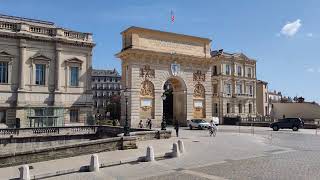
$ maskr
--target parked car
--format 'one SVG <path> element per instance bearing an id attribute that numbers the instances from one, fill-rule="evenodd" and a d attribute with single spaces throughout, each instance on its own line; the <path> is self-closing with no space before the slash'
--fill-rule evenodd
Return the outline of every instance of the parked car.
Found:
<path id="1" fill-rule="evenodd" d="M 208 128 L 210 125 L 211 124 L 206 121 L 202 119 L 190 119 L 192 120 L 188 120 L 187 122 L 190 129 L 196 128 L 201 129 Z"/>
<path id="2" fill-rule="evenodd" d="M 271 127 L 274 131 L 278 131 L 280 129 L 292 129 L 294 131 L 298 131 L 298 129 L 303 127 L 304 126 L 304 122 L 299 118 L 286 118 L 282 119 L 279 119 L 278 122 L 275 122 L 270 124 L 270 129 Z"/>

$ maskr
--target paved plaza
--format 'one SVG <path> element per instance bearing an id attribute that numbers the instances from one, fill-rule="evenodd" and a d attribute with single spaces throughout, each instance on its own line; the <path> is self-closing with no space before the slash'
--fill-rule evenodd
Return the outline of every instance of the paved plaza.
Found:
<path id="1" fill-rule="evenodd" d="M 270 128 L 255 127 L 254 129 L 250 127 L 243 127 L 233 126 L 220 126 L 218 134 L 215 138 L 209 136 L 207 130 L 191 130 L 185 129 L 181 130 L 179 138 L 175 137 L 164 140 L 159 140 L 143 141 L 138 143 L 138 149 L 132 150 L 108 152 L 99 153 L 99 158 L 103 163 L 122 160 L 135 159 L 144 156 L 148 145 L 154 146 L 156 156 L 170 152 L 172 148 L 172 143 L 179 139 L 184 142 L 186 151 L 181 157 L 177 158 L 161 159 L 154 162 L 143 162 L 131 163 L 103 168 L 98 173 L 88 172 L 75 173 L 47 178 L 48 179 L 141 179 L 149 180 L 158 179 L 224 179 L 317 179 L 320 175 L 319 169 L 320 165 L 320 145 L 319 141 L 320 135 L 316 135 L 316 130 L 307 130 L 303 129 L 298 132 L 294 132 L 290 130 L 282 130 L 274 133 Z M 89 164 L 90 155 L 75 157 L 31 164 L 35 168 L 30 170 L 31 175 L 36 174 L 42 174 L 51 171 L 56 171 L 84 166 Z M 1 179 L 13 179 L 18 177 L 18 167 L 0 168 Z"/>

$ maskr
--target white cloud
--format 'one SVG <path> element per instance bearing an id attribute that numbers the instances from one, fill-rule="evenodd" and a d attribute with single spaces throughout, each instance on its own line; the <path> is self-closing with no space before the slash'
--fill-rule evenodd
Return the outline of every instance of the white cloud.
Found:
<path id="1" fill-rule="evenodd" d="M 313 37 L 313 33 L 307 33 L 306 36 L 309 37 Z"/>
<path id="2" fill-rule="evenodd" d="M 308 67 L 307 72 L 311 72 L 311 73 L 315 72 L 314 68 L 309 68 Z"/>
<path id="3" fill-rule="evenodd" d="M 297 20 L 293 22 L 289 22 L 283 26 L 283 28 L 281 30 L 281 34 L 286 36 L 291 37 L 295 35 L 298 31 L 302 25 L 301 22 L 300 18 L 299 20 L 298 18 Z"/>

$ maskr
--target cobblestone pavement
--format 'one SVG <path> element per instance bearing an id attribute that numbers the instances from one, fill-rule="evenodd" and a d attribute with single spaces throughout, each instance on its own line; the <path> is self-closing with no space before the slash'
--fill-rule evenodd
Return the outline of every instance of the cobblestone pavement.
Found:
<path id="1" fill-rule="evenodd" d="M 261 128 L 241 127 L 240 131 L 238 126 L 219 126 L 219 132 L 216 138 L 209 137 L 208 132 L 201 130 L 189 130 L 185 129 L 181 130 L 180 137 L 175 137 L 165 140 L 145 141 L 138 144 L 141 153 L 149 145 L 153 146 L 156 154 L 166 150 L 170 151 L 173 143 L 180 139 L 184 141 L 187 152 L 179 158 L 167 159 L 149 163 L 143 162 L 110 167 L 102 168 L 99 173 L 89 173 L 89 172 L 69 174 L 61 176 L 48 178 L 49 179 L 115 179 L 119 180 L 130 179 L 141 179 L 145 180 L 162 179 L 166 180 L 177 179 L 185 180 L 192 179 L 200 180 L 211 179 L 288 179 L 319 179 L 320 175 L 319 166 L 320 168 L 320 135 L 315 135 L 314 130 L 301 130 L 297 133 L 290 130 L 283 130 L 276 132 L 271 131 L 270 128 Z M 128 156 L 129 154 L 124 151 L 106 153 L 104 159 L 112 158 L 109 155 L 117 154 L 121 156 L 121 154 Z"/>

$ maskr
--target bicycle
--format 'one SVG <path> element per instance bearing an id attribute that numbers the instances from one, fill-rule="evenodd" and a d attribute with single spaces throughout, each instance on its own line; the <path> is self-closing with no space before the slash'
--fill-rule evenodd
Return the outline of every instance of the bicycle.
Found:
<path id="1" fill-rule="evenodd" d="M 209 127 L 209 135 L 215 137 L 216 135 L 217 130 L 215 128 L 211 127 L 210 129 Z"/>

